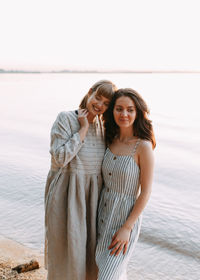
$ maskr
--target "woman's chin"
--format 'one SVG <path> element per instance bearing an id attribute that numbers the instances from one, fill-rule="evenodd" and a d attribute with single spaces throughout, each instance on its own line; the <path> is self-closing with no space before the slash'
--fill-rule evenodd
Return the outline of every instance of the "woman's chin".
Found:
<path id="1" fill-rule="evenodd" d="M 118 124 L 119 128 L 130 128 L 132 125 L 125 123 L 122 123 Z"/>
<path id="2" fill-rule="evenodd" d="M 94 116 L 100 115 L 102 113 L 100 112 L 102 111 L 98 112 L 94 110 L 90 110 L 89 113 L 90 114 Z"/>

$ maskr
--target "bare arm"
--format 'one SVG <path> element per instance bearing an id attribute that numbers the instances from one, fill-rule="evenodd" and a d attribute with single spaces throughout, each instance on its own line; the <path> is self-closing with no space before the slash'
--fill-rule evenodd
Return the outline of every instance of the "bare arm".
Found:
<path id="1" fill-rule="evenodd" d="M 140 174 L 141 191 L 139 196 L 129 216 L 124 224 L 115 234 L 112 239 L 109 249 L 116 247 L 112 250 L 111 255 L 118 255 L 123 249 L 124 255 L 127 250 L 130 237 L 131 230 L 132 230 L 137 219 L 144 209 L 149 199 L 151 193 L 153 177 L 154 161 L 153 153 L 152 149 L 151 144 L 147 142 L 143 142 L 138 149 L 139 158 Z"/>
<path id="2" fill-rule="evenodd" d="M 133 209 L 124 225 L 124 227 L 126 227 L 131 230 L 132 230 L 137 219 L 144 209 L 149 199 L 151 193 L 152 187 L 153 176 L 154 162 L 154 158 L 152 148 L 150 143 L 144 142 L 140 148 L 139 154 L 140 176 L 141 192 L 135 204 Z"/>

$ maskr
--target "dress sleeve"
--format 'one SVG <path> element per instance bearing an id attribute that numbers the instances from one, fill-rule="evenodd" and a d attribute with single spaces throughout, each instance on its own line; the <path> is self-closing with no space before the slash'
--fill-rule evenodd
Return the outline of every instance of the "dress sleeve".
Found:
<path id="1" fill-rule="evenodd" d="M 79 133 L 77 132 L 73 134 L 70 121 L 65 112 L 61 112 L 58 116 L 52 127 L 51 132 L 51 145 L 50 152 L 56 163 L 59 167 L 63 167 L 67 165 L 75 156 L 83 145 L 83 142 L 81 141 Z"/>

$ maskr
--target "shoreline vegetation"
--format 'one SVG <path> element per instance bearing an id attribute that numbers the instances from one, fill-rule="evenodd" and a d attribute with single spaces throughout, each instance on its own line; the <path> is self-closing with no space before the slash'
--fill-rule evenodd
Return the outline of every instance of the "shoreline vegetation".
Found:
<path id="1" fill-rule="evenodd" d="M 27 247 L 13 240 L 0 236 L 0 279 L 3 280 L 45 280 L 47 275 L 47 273 L 44 267 L 44 255 L 38 251 Z M 38 260 L 39 264 L 39 269 L 37 269 L 30 271 L 22 273 L 18 273 L 17 271 L 13 271 L 12 268 L 21 264 L 28 262 L 33 259 Z"/>
<path id="2" fill-rule="evenodd" d="M 0 74 L 71 74 L 69 73 L 78 74 L 93 74 L 91 73 L 98 74 L 105 74 L 103 73 L 110 74 L 158 74 L 171 74 L 169 73 L 176 74 L 174 73 L 181 74 L 199 74 L 200 72 L 200 71 L 196 70 L 78 70 L 80 69 L 74 70 L 67 70 L 69 69 L 63 70 L 48 70 L 50 71 L 44 70 L 19 70 L 15 69 L 11 70 L 0 69 Z"/>

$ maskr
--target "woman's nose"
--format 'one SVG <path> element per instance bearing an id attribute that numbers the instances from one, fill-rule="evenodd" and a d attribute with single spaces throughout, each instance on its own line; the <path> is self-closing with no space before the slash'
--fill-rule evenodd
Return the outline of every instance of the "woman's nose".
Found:
<path id="1" fill-rule="evenodd" d="M 99 101 L 98 104 L 99 107 L 102 107 L 103 105 L 103 101 Z"/>
<path id="2" fill-rule="evenodd" d="M 127 116 L 127 111 L 125 110 L 124 109 L 121 113 L 122 116 Z"/>

